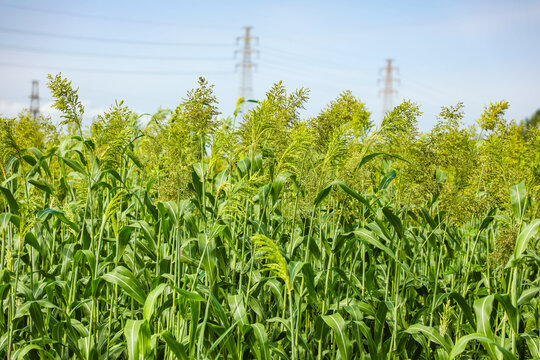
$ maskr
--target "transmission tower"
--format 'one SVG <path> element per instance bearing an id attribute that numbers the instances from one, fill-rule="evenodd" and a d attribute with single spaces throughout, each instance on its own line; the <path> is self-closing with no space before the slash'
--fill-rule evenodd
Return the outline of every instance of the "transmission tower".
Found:
<path id="1" fill-rule="evenodd" d="M 31 99 L 30 104 L 30 109 L 29 107 L 30 114 L 34 117 L 32 118 L 36 118 L 38 117 L 40 113 L 39 106 L 39 92 L 38 81 L 33 79 L 32 84 L 32 90 L 30 98 Z"/>
<path id="2" fill-rule="evenodd" d="M 239 96 L 244 98 L 245 100 L 249 100 L 253 99 L 253 90 L 252 73 L 254 68 L 256 68 L 256 64 L 252 60 L 252 54 L 258 54 L 258 50 L 252 49 L 252 43 L 259 40 L 251 35 L 252 26 L 249 26 L 244 27 L 245 32 L 243 36 L 237 38 L 237 43 L 242 40 L 243 44 L 242 49 L 236 50 L 235 54 L 241 53 L 242 61 L 236 65 L 236 69 L 240 68 L 241 72 L 239 92 Z"/>
<path id="3" fill-rule="evenodd" d="M 387 59 L 386 61 L 387 63 L 385 67 L 380 69 L 380 71 L 384 71 L 385 75 L 382 79 L 378 80 L 384 82 L 384 88 L 379 92 L 383 94 L 382 117 L 383 120 L 386 114 L 386 113 L 392 111 L 393 107 L 393 95 L 398 93 L 393 88 L 394 82 L 399 82 L 399 80 L 395 78 L 393 73 L 400 70 L 392 65 L 393 59 Z"/>

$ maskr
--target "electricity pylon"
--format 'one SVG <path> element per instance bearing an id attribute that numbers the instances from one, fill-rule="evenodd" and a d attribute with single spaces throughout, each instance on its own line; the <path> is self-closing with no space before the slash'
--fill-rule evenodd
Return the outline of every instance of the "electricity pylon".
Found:
<path id="1" fill-rule="evenodd" d="M 30 100 L 31 98 L 29 111 L 33 118 L 37 118 L 38 117 L 40 113 L 39 106 L 39 94 L 38 81 L 33 79 L 32 84 L 32 92 L 30 98 Z"/>
<path id="2" fill-rule="evenodd" d="M 256 50 L 252 49 L 252 43 L 259 40 L 251 35 L 252 26 L 246 26 L 244 36 L 238 37 L 236 42 L 242 41 L 243 45 L 242 49 L 236 50 L 235 54 L 241 53 L 242 61 L 236 65 L 236 69 L 240 68 L 241 73 L 239 91 L 239 96 L 244 98 L 245 101 L 253 99 L 253 84 L 252 75 L 253 71 L 256 67 L 256 64 L 252 60 L 252 55 L 260 53 Z M 245 113 L 246 106 L 242 106 L 242 113 Z"/>
<path id="3" fill-rule="evenodd" d="M 382 81 L 384 82 L 384 88 L 379 92 L 383 94 L 382 117 L 383 120 L 386 114 L 386 113 L 392 111 L 393 107 L 393 95 L 397 94 L 397 90 L 394 90 L 393 87 L 394 82 L 399 82 L 399 80 L 394 77 L 394 72 L 400 70 L 392 65 L 393 59 L 387 59 L 386 61 L 387 63 L 385 67 L 379 70 L 385 72 L 384 78 L 380 79 L 379 82 Z"/>

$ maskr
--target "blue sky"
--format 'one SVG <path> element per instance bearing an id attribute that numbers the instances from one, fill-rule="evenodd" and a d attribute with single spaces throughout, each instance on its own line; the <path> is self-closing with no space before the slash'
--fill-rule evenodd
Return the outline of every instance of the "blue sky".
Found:
<path id="1" fill-rule="evenodd" d="M 117 100 L 122 100 L 138 113 L 152 113 L 161 108 L 174 108 L 202 74 L 213 85 L 224 117 L 231 114 L 238 95 L 240 73 L 235 72 L 236 37 L 241 36 L 245 25 L 253 26 L 253 34 L 260 39 L 256 48 L 261 54 L 253 60 L 259 65 L 253 76 L 255 97 L 261 99 L 274 82 L 282 80 L 289 91 L 302 87 L 310 88 L 310 99 L 302 116 L 314 116 L 343 90 L 350 90 L 363 101 L 373 113 L 373 121 L 380 122 L 382 99 L 378 94 L 382 87 L 377 81 L 386 58 L 392 58 L 399 69 L 394 105 L 406 98 L 419 103 L 424 114 L 419 120 L 421 130 L 430 130 L 441 107 L 465 102 L 466 124 L 472 124 L 489 102 L 504 99 L 510 102 L 509 119 L 521 120 L 540 108 L 540 45 L 540 1 L 280 1 L 69 1 L 0 1 L 0 115 L 11 116 L 28 106 L 32 79 L 40 80 L 41 110 L 57 118 L 58 114 L 47 108 L 52 100 L 45 86 L 46 74 L 62 71 L 77 87 L 86 107 L 87 123 Z M 175 43 L 194 43 L 200 46 L 149 45 L 144 42 Z M 118 39 L 126 42 L 103 41 L 98 39 Z"/>

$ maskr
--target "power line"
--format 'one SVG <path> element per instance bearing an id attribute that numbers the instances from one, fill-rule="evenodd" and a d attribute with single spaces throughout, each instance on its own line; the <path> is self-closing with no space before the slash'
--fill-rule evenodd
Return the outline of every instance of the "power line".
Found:
<path id="1" fill-rule="evenodd" d="M 407 77 L 401 75 L 401 78 L 407 82 L 407 83 L 411 83 L 431 95 L 437 95 L 442 99 L 444 99 L 456 97 L 456 94 L 452 94 L 443 90 L 439 89 L 436 88 L 430 85 L 428 85 L 418 81 L 418 80 Z"/>
<path id="2" fill-rule="evenodd" d="M 9 28 L 5 27 L 0 27 L 0 32 L 21 34 L 26 35 L 56 38 L 76 40 L 113 43 L 132 44 L 141 45 L 164 46 L 182 46 L 205 47 L 229 47 L 234 46 L 233 44 L 217 43 L 195 43 L 173 42 L 146 41 L 142 40 L 135 40 L 112 38 L 93 37 L 62 34 L 43 32 L 30 31 L 26 30 Z"/>
<path id="3" fill-rule="evenodd" d="M 47 13 L 55 15 L 65 16 L 69 16 L 81 18 L 88 18 L 93 19 L 110 21 L 117 22 L 134 23 L 156 25 L 168 26 L 180 28 L 185 28 L 177 23 L 156 21 L 151 20 L 133 19 L 118 17 L 88 14 L 84 14 L 60 10 L 53 10 L 49 9 L 32 7 L 24 5 L 14 4 L 10 4 L 0 3 L 0 6 L 21 10 L 25 10 L 37 12 Z M 201 26 L 197 25 L 195 28 L 219 29 L 223 30 L 224 29 L 231 30 L 234 28 L 222 28 L 207 26 Z"/>
<path id="4" fill-rule="evenodd" d="M 261 61 L 261 66 L 268 66 L 279 67 L 284 70 L 297 73 L 302 72 L 310 76 L 324 74 L 334 76 L 344 77 L 351 80 L 364 81 L 370 78 L 366 73 L 359 72 L 357 68 L 346 68 L 342 66 L 338 68 L 326 66 L 326 64 L 310 64 L 302 63 L 297 61 L 292 63 L 290 62 L 283 62 L 272 60 L 268 61 Z"/>
<path id="5" fill-rule="evenodd" d="M 313 76 L 315 73 L 298 70 L 300 71 L 295 70 L 293 71 L 289 68 L 277 65 L 261 62 L 261 68 L 269 68 L 271 73 L 277 73 L 280 80 L 284 80 L 290 81 L 290 79 L 295 79 L 301 82 L 303 87 L 305 83 L 308 87 L 313 84 L 316 84 L 323 87 L 328 90 L 328 89 L 332 89 L 339 93 L 347 89 L 351 90 L 351 86 L 342 86 L 336 82 L 329 83 L 317 76 Z M 282 78 L 285 70 L 287 78 Z M 355 89 L 359 88 L 355 85 Z"/>
<path id="6" fill-rule="evenodd" d="M 0 48 L 8 49 L 27 52 L 40 53 L 60 54 L 78 56 L 96 57 L 107 58 L 119 58 L 138 59 L 153 60 L 176 61 L 227 61 L 234 60 L 231 56 L 230 58 L 224 57 L 217 58 L 205 57 L 186 57 L 164 56 L 138 55 L 128 54 L 97 53 L 69 51 L 61 50 L 29 47 L 25 47 L 14 45 L 0 44 Z"/>
<path id="7" fill-rule="evenodd" d="M 353 57 L 343 52 L 332 51 L 333 56 L 329 57 L 322 57 L 315 55 L 311 55 L 301 52 L 297 52 L 275 48 L 274 47 L 262 46 L 261 49 L 265 54 L 267 53 L 272 56 L 275 56 L 280 58 L 287 57 L 294 59 L 294 62 L 298 62 L 298 59 L 304 59 L 303 61 L 307 60 L 313 63 L 318 64 L 322 62 L 324 63 L 333 65 L 337 67 L 342 67 L 350 64 L 350 61 L 346 61 L 349 59 L 353 59 Z M 308 51 L 312 49 L 306 49 Z"/>
<path id="8" fill-rule="evenodd" d="M 266 47 L 261 47 L 261 50 L 266 53 L 268 53 L 272 56 L 277 56 L 281 58 L 284 56 L 297 59 L 295 61 L 296 63 L 298 58 L 302 58 L 317 63 L 323 62 L 327 63 L 331 63 L 338 66 L 342 66 L 344 63 L 337 63 L 331 60 L 321 58 L 300 53 L 297 53 L 285 50 L 281 50 L 276 48 L 270 47 L 264 46 Z"/>
<path id="9" fill-rule="evenodd" d="M 275 59 L 270 59 L 271 64 L 285 67 L 292 71 L 297 69 L 304 72 L 308 66 L 317 71 L 333 75 L 338 74 L 349 78 L 354 77 L 360 81 L 362 81 L 372 78 L 365 71 L 363 72 L 355 65 L 348 64 L 344 62 L 340 63 L 334 61 L 330 59 L 318 58 L 275 49 L 266 47 L 261 47 L 262 51 L 270 57 Z M 285 55 L 295 60 L 293 61 L 283 61 Z M 302 58 L 306 60 L 299 60 Z M 266 62 L 267 65 L 270 62 Z"/>
<path id="10" fill-rule="evenodd" d="M 176 76 L 185 76 L 206 74 L 219 75 L 229 75 L 234 73 L 230 71 L 210 71 L 188 72 L 162 71 L 131 70 L 115 69 L 80 68 L 57 66 L 34 65 L 0 62 L 0 66 L 19 68 L 38 69 L 45 69 L 49 71 L 52 69 L 59 69 L 62 71 L 67 71 L 91 73 L 123 74 L 134 75 Z"/>

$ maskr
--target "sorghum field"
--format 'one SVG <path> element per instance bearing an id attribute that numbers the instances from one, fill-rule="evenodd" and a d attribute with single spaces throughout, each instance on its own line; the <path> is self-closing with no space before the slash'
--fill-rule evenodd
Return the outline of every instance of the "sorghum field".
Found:
<path id="1" fill-rule="evenodd" d="M 301 119 L 299 113 L 309 96 L 306 88 L 288 93 L 280 82 L 268 91 L 265 99 L 251 105 L 249 113 L 240 113 L 242 98 L 230 116 L 218 114 L 212 87 L 202 78 L 173 111 L 162 110 L 153 115 L 137 115 L 119 101 L 88 127 L 81 126 L 84 109 L 72 84 L 60 75 L 49 76 L 49 88 L 64 121 L 54 126 L 49 118 L 32 118 L 27 112 L 14 119 L 2 118 L 0 126 L 1 175 L 0 226 L 0 357 L 15 359 L 540 359 L 540 249 L 539 245 L 540 131 L 537 125 L 505 120 L 506 101 L 489 104 L 474 126 L 463 126 L 464 104 L 442 108 L 436 126 L 427 133 L 418 131 L 419 106 L 409 100 L 399 105 L 376 127 L 364 103 L 345 91 L 313 118 Z"/>

